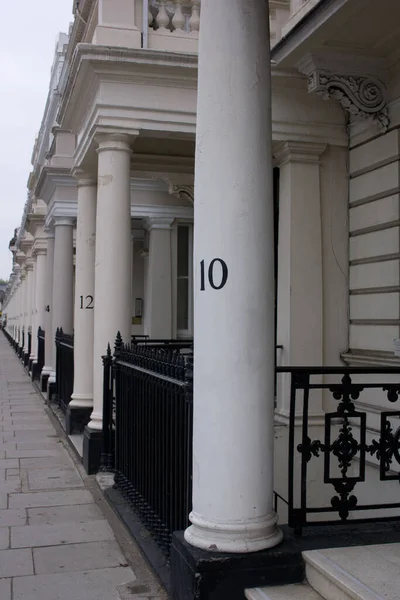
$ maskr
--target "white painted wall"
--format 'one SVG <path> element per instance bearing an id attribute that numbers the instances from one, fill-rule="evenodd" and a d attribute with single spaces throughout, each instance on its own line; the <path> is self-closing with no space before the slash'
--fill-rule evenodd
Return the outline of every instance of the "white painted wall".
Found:
<path id="1" fill-rule="evenodd" d="M 392 357 L 393 339 L 399 336 L 400 313 L 399 298 L 399 253 L 400 249 L 399 210 L 400 189 L 399 166 L 399 140 L 398 129 L 386 133 L 350 148 L 349 163 L 349 211 L 350 233 L 349 248 L 350 270 L 350 333 L 349 346 L 352 352 L 365 351 L 369 353 L 383 352 Z"/>

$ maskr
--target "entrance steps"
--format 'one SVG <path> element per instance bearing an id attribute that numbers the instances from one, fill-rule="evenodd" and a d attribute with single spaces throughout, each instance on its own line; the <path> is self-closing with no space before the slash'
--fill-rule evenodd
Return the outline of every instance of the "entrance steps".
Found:
<path id="1" fill-rule="evenodd" d="M 400 543 L 367 546 L 308 551 L 303 553 L 306 580 L 304 583 L 260 588 L 246 590 L 246 600 L 400 600 Z"/>

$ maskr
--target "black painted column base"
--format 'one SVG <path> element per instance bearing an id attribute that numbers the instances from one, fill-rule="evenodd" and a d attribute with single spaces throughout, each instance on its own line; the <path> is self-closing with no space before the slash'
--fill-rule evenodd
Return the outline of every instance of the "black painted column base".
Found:
<path id="1" fill-rule="evenodd" d="M 49 374 L 47 373 L 43 374 L 43 372 L 40 376 L 40 388 L 41 392 L 46 393 L 47 389 L 47 383 L 49 378 Z"/>
<path id="2" fill-rule="evenodd" d="M 250 588 L 303 582 L 304 578 L 304 567 L 300 550 L 293 547 L 290 542 L 284 542 L 275 548 L 251 554 L 234 554 L 212 553 L 197 549 L 186 543 L 182 532 L 174 532 L 171 553 L 171 590 L 173 600 L 244 600 L 244 590 Z"/>
<path id="3" fill-rule="evenodd" d="M 47 401 L 50 402 L 54 400 L 55 399 L 56 391 L 56 382 L 50 382 L 52 383 L 46 382 L 48 383 L 47 388 Z"/>
<path id="4" fill-rule="evenodd" d="M 99 472 L 102 448 L 102 431 L 94 430 L 90 429 L 86 426 L 84 430 L 83 443 L 83 465 L 88 475 Z"/>
<path id="5" fill-rule="evenodd" d="M 33 360 L 31 372 L 31 377 L 32 381 L 34 381 L 36 377 L 37 379 L 38 364 L 36 359 L 34 362 Z"/>
<path id="6" fill-rule="evenodd" d="M 23 356 L 23 362 L 25 367 L 27 367 L 29 363 L 29 355 L 30 357 L 29 353 L 24 353 Z"/>
<path id="7" fill-rule="evenodd" d="M 92 407 L 84 408 L 80 408 L 72 407 L 68 406 L 66 413 L 66 432 L 68 436 L 75 433 L 83 433 L 84 430 L 90 419 L 90 416 L 93 409 Z"/>

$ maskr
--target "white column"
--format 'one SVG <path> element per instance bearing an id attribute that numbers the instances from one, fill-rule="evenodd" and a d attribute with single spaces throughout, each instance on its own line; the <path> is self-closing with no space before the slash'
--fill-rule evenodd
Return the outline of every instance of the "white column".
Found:
<path id="1" fill-rule="evenodd" d="M 78 209 L 76 239 L 75 295 L 74 326 L 74 389 L 69 408 L 86 408 L 93 406 L 93 347 L 94 325 L 94 276 L 95 254 L 97 181 L 82 173 L 77 173 L 78 187 Z"/>
<path id="2" fill-rule="evenodd" d="M 131 152 L 128 135 L 110 135 L 99 138 L 98 159 L 98 181 L 96 227 L 95 288 L 94 345 L 93 387 L 94 395 L 94 407 L 88 427 L 99 431 L 102 427 L 103 383 L 103 367 L 101 357 L 106 353 L 108 342 L 112 346 L 119 330 L 125 342 L 130 341 L 131 323 L 131 258 L 130 253 L 131 241 L 130 186 L 130 162 Z"/>
<path id="3" fill-rule="evenodd" d="M 38 340 L 37 335 L 39 326 L 44 329 L 45 325 L 44 321 L 45 317 L 45 293 L 46 261 L 46 248 L 36 250 L 36 270 L 35 293 L 35 304 L 36 308 L 35 325 L 35 329 L 33 333 L 32 343 L 34 344 L 34 348 L 32 352 L 35 356 L 35 361 L 37 358 Z"/>
<path id="4" fill-rule="evenodd" d="M 54 248 L 53 282 L 52 305 L 52 338 L 53 348 L 53 369 L 47 382 L 52 384 L 55 380 L 55 337 L 57 328 L 62 328 L 65 333 L 69 334 L 73 334 L 73 229 L 74 221 L 70 218 L 56 218 L 54 222 L 55 237 Z"/>
<path id="5" fill-rule="evenodd" d="M 19 342 L 22 346 L 22 334 L 24 327 L 25 294 L 26 280 L 26 272 L 25 268 L 21 268 L 20 274 L 21 282 L 19 297 L 19 313 L 20 317 L 19 321 L 20 325 L 20 340 Z"/>
<path id="6" fill-rule="evenodd" d="M 47 253 L 46 264 L 45 283 L 44 296 L 45 312 L 44 319 L 45 341 L 45 364 L 42 370 L 43 375 L 49 374 L 53 372 L 55 367 L 54 344 L 54 337 L 52 327 L 53 284 L 54 262 L 54 231 L 48 228 L 46 229 L 47 239 Z"/>
<path id="7" fill-rule="evenodd" d="M 146 300 L 145 311 L 146 334 L 155 339 L 172 339 L 172 299 L 171 226 L 174 219 L 158 218 L 148 219 L 149 239 L 149 250 L 145 302 Z"/>
<path id="8" fill-rule="evenodd" d="M 32 259 L 33 263 L 32 278 L 31 303 L 32 308 L 31 309 L 31 353 L 29 359 L 33 361 L 36 357 L 36 343 L 37 339 L 36 312 L 37 311 L 36 304 L 36 255 L 33 255 Z"/>
<path id="9" fill-rule="evenodd" d="M 36 256 L 37 256 L 36 265 L 36 302 L 37 316 L 36 320 L 37 330 L 40 326 L 43 330 L 45 326 L 45 295 L 46 273 L 46 249 L 42 249 L 37 251 Z"/>
<path id="10" fill-rule="evenodd" d="M 279 145 L 274 154 L 280 168 L 278 258 L 277 343 L 284 347 L 279 353 L 279 366 L 323 366 L 323 292 L 321 197 L 320 172 L 320 156 L 326 148 L 326 144 L 295 142 L 288 141 Z M 290 410 L 290 375 L 279 375 L 277 379 L 277 404 L 276 417 L 280 422 L 288 423 Z M 316 424 L 320 423 L 322 411 L 322 393 L 314 390 L 310 407 L 309 421 Z"/>
<path id="11" fill-rule="evenodd" d="M 190 516 L 192 525 L 184 532 L 187 542 L 204 550 L 236 553 L 257 551 L 274 546 L 282 540 L 273 508 L 274 316 L 274 247 L 271 137 L 271 95 L 268 2 L 256 0 L 203 0 L 200 39 L 195 199 L 195 230 L 194 383 L 193 510 Z"/>
<path id="12" fill-rule="evenodd" d="M 24 311 L 25 315 L 24 324 L 25 331 L 24 350 L 24 354 L 28 354 L 28 332 L 31 327 L 32 319 L 32 284 L 33 264 L 32 259 L 27 259 L 25 264 L 26 270 L 26 282 L 25 303 L 25 307 Z"/>
<path id="13" fill-rule="evenodd" d="M 73 334 L 73 232 L 74 220 L 71 218 L 57 218 L 54 223 L 55 231 L 54 261 L 53 282 L 53 298 L 52 323 L 54 336 L 57 327 L 61 327 L 66 334 Z"/>

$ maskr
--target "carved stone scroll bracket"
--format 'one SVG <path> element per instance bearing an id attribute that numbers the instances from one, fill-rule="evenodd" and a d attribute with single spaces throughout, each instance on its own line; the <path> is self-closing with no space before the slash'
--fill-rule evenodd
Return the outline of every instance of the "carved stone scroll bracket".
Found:
<path id="1" fill-rule="evenodd" d="M 189 201 L 194 206 L 194 185 L 183 185 L 175 184 L 171 182 L 167 182 L 169 183 L 169 194 L 175 196 L 179 198 L 183 197 Z"/>
<path id="2" fill-rule="evenodd" d="M 368 120 L 375 122 L 383 133 L 387 131 L 390 123 L 388 112 L 386 97 L 386 86 L 378 79 L 370 76 L 352 75 L 347 74 L 343 75 L 316 70 L 308 74 L 308 91 L 316 93 L 326 99 L 338 100 L 345 111 L 358 118 Z"/>

